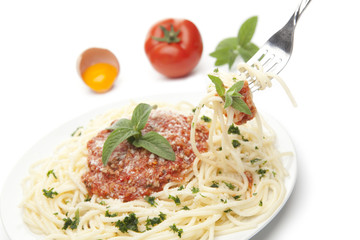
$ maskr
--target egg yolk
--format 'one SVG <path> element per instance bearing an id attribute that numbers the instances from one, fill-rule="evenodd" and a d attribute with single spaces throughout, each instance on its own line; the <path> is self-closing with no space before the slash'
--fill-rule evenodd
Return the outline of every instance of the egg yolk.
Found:
<path id="1" fill-rule="evenodd" d="M 97 92 L 105 92 L 109 90 L 112 86 L 117 76 L 118 72 L 116 68 L 110 64 L 106 63 L 98 63 L 89 67 L 83 72 L 82 77 L 84 82 L 93 90 Z"/>

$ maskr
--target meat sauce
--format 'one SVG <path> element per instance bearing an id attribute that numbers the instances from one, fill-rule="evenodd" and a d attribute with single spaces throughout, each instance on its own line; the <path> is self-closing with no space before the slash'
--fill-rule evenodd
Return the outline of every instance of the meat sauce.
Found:
<path id="1" fill-rule="evenodd" d="M 250 89 L 247 81 L 245 81 L 243 87 L 240 91 L 239 93 L 242 95 L 242 100 L 244 100 L 246 104 L 249 108 L 251 112 L 251 115 L 246 114 L 242 112 L 236 111 L 234 114 L 234 123 L 238 125 L 239 125 L 243 124 L 252 119 L 255 117 L 257 111 L 255 105 L 252 100 L 251 90 Z"/>
<path id="2" fill-rule="evenodd" d="M 112 198 L 121 199 L 125 202 L 141 198 L 162 190 L 165 184 L 169 182 L 182 182 L 187 175 L 192 171 L 192 165 L 195 158 L 190 142 L 190 133 L 192 117 L 169 111 L 161 110 L 153 110 L 145 127 L 142 131 L 143 134 L 150 131 L 156 131 L 168 140 L 174 151 L 176 156 L 176 161 L 171 161 L 165 160 L 157 156 L 142 148 L 137 148 L 125 141 L 120 144 L 114 151 L 111 156 L 107 165 L 103 167 L 102 158 L 102 148 L 105 141 L 111 130 L 103 130 L 87 143 L 88 155 L 88 166 L 89 170 L 83 175 L 82 179 L 90 195 L 96 195 L 105 198 Z M 195 140 L 200 153 L 207 150 L 208 129 L 203 125 L 199 124 L 196 129 L 196 136 Z"/>

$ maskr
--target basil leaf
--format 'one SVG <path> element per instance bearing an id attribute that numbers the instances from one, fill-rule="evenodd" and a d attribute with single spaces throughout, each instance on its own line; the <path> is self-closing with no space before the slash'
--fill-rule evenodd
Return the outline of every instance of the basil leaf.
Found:
<path id="1" fill-rule="evenodd" d="M 142 130 L 145 126 L 149 117 L 150 113 L 153 108 L 153 107 L 148 104 L 142 103 L 141 103 L 137 105 L 133 112 L 132 119 L 131 117 L 131 122 L 135 130 L 139 130 L 138 131 Z"/>
<path id="2" fill-rule="evenodd" d="M 216 63 L 215 61 L 215 66 L 220 66 L 225 64 L 229 64 L 229 69 L 232 66 L 237 56 L 237 51 L 234 50 L 236 50 L 238 45 L 237 40 L 237 38 L 233 37 L 231 38 L 227 38 L 221 41 L 217 46 L 215 51 L 211 53 L 210 52 L 210 56 L 217 58 Z"/>
<path id="3" fill-rule="evenodd" d="M 145 134 L 139 138 L 134 140 L 133 145 L 137 147 L 142 147 L 147 150 L 167 160 L 175 161 L 176 157 L 174 152 L 170 144 L 167 140 L 167 139 L 162 136 L 156 132 L 151 131 Z"/>
<path id="4" fill-rule="evenodd" d="M 122 128 L 133 129 L 133 126 L 131 120 L 127 119 L 123 118 L 125 119 L 121 119 L 117 121 L 108 128 L 106 129 L 114 130 L 118 128 Z"/>
<path id="5" fill-rule="evenodd" d="M 228 61 L 229 67 L 230 70 L 232 66 L 236 59 L 237 55 L 237 52 L 236 54 L 233 50 L 230 54 L 229 59 L 229 63 Z"/>
<path id="6" fill-rule="evenodd" d="M 242 25 L 239 30 L 237 38 L 240 46 L 244 46 L 251 41 L 252 38 L 254 34 L 256 28 L 258 17 L 257 19 L 257 15 L 246 20 Z"/>
<path id="7" fill-rule="evenodd" d="M 233 101 L 231 96 L 227 93 L 225 95 L 225 101 L 224 108 L 226 108 L 232 105 Z"/>
<path id="8" fill-rule="evenodd" d="M 232 96 L 233 95 L 236 93 L 240 93 L 238 92 L 243 88 L 244 82 L 245 81 L 239 81 L 235 82 L 228 90 L 227 93 Z"/>
<path id="9" fill-rule="evenodd" d="M 245 112 L 243 113 L 250 115 L 252 114 L 249 108 L 245 102 L 246 101 L 244 101 L 239 97 L 232 97 L 233 102 L 231 106 L 235 109 L 241 112 Z"/>
<path id="10" fill-rule="evenodd" d="M 110 157 L 112 153 L 119 144 L 128 138 L 135 135 L 142 134 L 138 131 L 136 131 L 132 129 L 124 128 L 118 128 L 111 132 L 110 134 L 107 138 L 104 144 L 103 148 L 102 157 L 102 161 L 104 165 L 105 166 L 109 160 Z"/>
<path id="11" fill-rule="evenodd" d="M 209 74 L 208 76 L 214 84 L 217 92 L 220 97 L 223 97 L 225 93 L 225 88 L 222 81 L 219 77 L 212 75 Z"/>
<path id="12" fill-rule="evenodd" d="M 232 49 L 228 48 L 221 48 L 211 53 L 210 56 L 215 57 L 216 59 L 215 66 L 220 66 L 229 63 L 231 58 L 232 58 L 232 55 L 235 55 L 236 58 L 236 55 Z"/>
<path id="13" fill-rule="evenodd" d="M 216 50 L 223 49 L 234 49 L 232 50 L 236 49 L 238 44 L 237 39 L 236 37 L 230 37 L 232 38 L 227 38 L 223 40 L 217 45 Z"/>
<path id="14" fill-rule="evenodd" d="M 248 43 L 243 47 L 239 48 L 239 51 L 238 51 L 240 55 L 246 63 L 256 52 L 257 52 L 259 48 L 254 44 L 252 43 Z"/>

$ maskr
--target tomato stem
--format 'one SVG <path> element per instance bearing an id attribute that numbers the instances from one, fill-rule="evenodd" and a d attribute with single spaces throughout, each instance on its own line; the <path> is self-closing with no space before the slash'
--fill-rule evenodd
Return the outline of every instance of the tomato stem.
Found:
<path id="1" fill-rule="evenodd" d="M 160 38 L 152 36 L 152 40 L 153 39 L 160 42 L 175 43 L 176 43 L 180 42 L 180 38 L 178 38 L 178 36 L 180 32 L 180 30 L 179 30 L 175 32 L 174 29 L 173 25 L 171 23 L 170 27 L 170 31 L 165 28 L 165 27 L 161 25 L 159 26 L 164 34 L 164 37 Z"/>

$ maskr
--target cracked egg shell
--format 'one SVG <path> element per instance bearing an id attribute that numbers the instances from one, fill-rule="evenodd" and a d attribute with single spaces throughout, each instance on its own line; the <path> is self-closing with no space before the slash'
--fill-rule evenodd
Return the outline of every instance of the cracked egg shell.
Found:
<path id="1" fill-rule="evenodd" d="M 106 49 L 100 48 L 89 48 L 82 53 L 79 57 L 77 61 L 77 70 L 82 79 L 90 88 L 96 92 L 105 92 L 110 90 L 120 71 L 120 66 L 118 61 L 115 55 L 110 51 Z"/>

